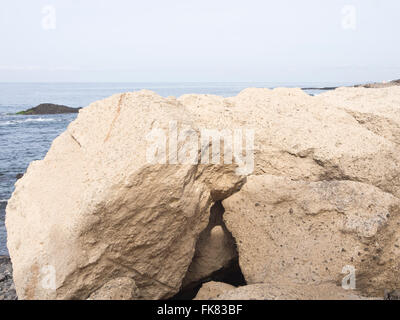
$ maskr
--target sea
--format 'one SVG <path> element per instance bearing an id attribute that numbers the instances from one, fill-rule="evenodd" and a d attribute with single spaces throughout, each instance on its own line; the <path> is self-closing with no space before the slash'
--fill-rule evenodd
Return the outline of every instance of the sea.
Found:
<path id="1" fill-rule="evenodd" d="M 18 174 L 24 174 L 30 162 L 44 158 L 53 140 L 65 130 L 69 123 L 75 119 L 78 114 L 42 115 L 16 115 L 17 112 L 31 108 L 43 103 L 61 104 L 71 107 L 84 107 L 97 100 L 105 98 L 116 93 L 131 92 L 143 89 L 151 90 L 162 96 L 179 96 L 190 93 L 219 95 L 227 97 L 236 95 L 242 90 L 249 87 L 269 88 L 284 87 L 317 88 L 348 85 L 344 83 L 255 83 L 251 82 L 235 83 L 222 83 L 217 83 L 0 83 L 0 255 L 9 255 L 6 245 L 5 210 L 8 199 L 11 197 Z M 319 94 L 323 90 L 304 90 L 313 95 Z"/>

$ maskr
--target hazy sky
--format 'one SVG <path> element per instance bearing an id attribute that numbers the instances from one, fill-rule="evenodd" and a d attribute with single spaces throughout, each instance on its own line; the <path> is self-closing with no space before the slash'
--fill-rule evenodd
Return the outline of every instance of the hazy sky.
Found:
<path id="1" fill-rule="evenodd" d="M 0 0 L 0 82 L 25 81 L 100 81 L 104 82 L 185 81 L 230 81 L 315 82 L 323 81 L 354 82 L 400 78 L 400 0 L 332 0 L 328 1 L 314 0 L 240 0 L 140 0 Z"/>

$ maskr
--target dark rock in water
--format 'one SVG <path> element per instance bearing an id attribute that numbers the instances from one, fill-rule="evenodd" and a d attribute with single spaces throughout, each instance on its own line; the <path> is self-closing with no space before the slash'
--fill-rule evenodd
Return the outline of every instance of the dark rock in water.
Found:
<path id="1" fill-rule="evenodd" d="M 306 87 L 304 88 L 300 88 L 303 90 L 315 90 L 328 91 L 337 89 L 339 87 Z"/>
<path id="2" fill-rule="evenodd" d="M 355 85 L 354 87 L 374 88 L 383 88 L 395 86 L 400 86 L 400 78 L 399 80 L 395 80 L 387 82 L 373 83 L 367 84 Z"/>
<path id="3" fill-rule="evenodd" d="M 400 86 L 400 78 L 399 80 L 395 80 L 387 82 L 381 82 L 365 84 L 361 84 L 352 86 L 352 87 L 359 88 L 361 87 L 366 88 L 383 88 L 395 86 Z M 302 90 L 318 90 L 325 91 L 334 90 L 340 87 L 311 87 L 309 88 L 302 88 Z"/>
<path id="4" fill-rule="evenodd" d="M 62 105 L 53 104 L 47 103 L 44 104 L 41 104 L 36 107 L 23 111 L 16 113 L 19 115 L 35 115 L 54 114 L 77 113 L 78 113 L 81 108 L 73 108 Z"/>
<path id="5" fill-rule="evenodd" d="M 14 284 L 13 282 L 12 273 L 12 267 L 10 258 L 5 256 L 0 256 L 0 300 L 17 300 L 17 297 Z"/>
<path id="6" fill-rule="evenodd" d="M 18 180 L 20 179 L 25 175 L 23 173 L 20 173 L 16 175 L 16 179 Z"/>
<path id="7" fill-rule="evenodd" d="M 384 299 L 387 300 L 400 300 L 400 290 L 391 291 L 391 292 L 386 290 L 385 292 Z"/>

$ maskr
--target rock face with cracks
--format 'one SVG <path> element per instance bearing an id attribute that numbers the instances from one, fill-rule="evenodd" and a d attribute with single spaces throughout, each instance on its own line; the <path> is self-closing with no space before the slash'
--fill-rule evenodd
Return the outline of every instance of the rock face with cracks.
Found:
<path id="1" fill-rule="evenodd" d="M 397 270 L 400 257 L 400 235 L 397 230 L 400 223 L 400 200 L 372 186 L 356 182 L 344 181 L 326 181 L 316 182 L 294 181 L 285 177 L 263 175 L 250 177 L 241 191 L 223 202 L 226 209 L 224 218 L 238 243 L 240 266 L 248 284 L 267 283 L 286 284 L 295 283 L 308 285 L 309 290 L 313 290 L 312 284 L 318 285 L 326 283 L 331 283 L 341 287 L 342 280 L 348 271 L 342 270 L 348 266 L 354 267 L 356 272 L 356 289 L 365 294 L 383 295 L 383 288 L 400 287 L 400 283 Z"/>
<path id="2" fill-rule="evenodd" d="M 374 89 L 368 89 L 362 88 L 349 90 L 348 88 L 340 88 L 336 90 L 322 94 L 318 98 L 324 101 L 333 103 L 349 114 L 362 126 L 379 136 L 381 136 L 397 144 L 400 144 L 400 87 L 392 87 L 394 88 Z"/>
<path id="3" fill-rule="evenodd" d="M 23 177 L 17 182 L 15 191 L 7 207 L 8 248 L 13 262 L 15 286 L 20 299 L 85 299 L 107 295 L 111 298 L 117 296 L 119 285 L 126 299 L 156 299 L 173 297 L 186 283 L 205 277 L 222 264 L 209 267 L 194 252 L 207 252 L 206 256 L 224 257 L 217 250 L 228 248 L 233 242 L 226 242 L 224 228 L 210 229 L 210 208 L 221 199 L 226 210 L 223 218 L 237 245 L 240 265 L 249 285 L 261 285 L 265 288 L 280 288 L 281 293 L 268 289 L 266 297 L 314 297 L 312 289 L 322 297 L 327 297 L 328 284 L 337 287 L 344 276 L 341 272 L 344 266 L 353 265 L 357 271 L 357 289 L 364 295 L 375 296 L 399 286 L 399 242 L 400 152 L 398 127 L 399 87 L 381 89 L 350 88 L 336 90 L 314 98 L 299 89 L 246 89 L 235 97 L 227 98 L 209 95 L 185 95 L 179 98 L 163 98 L 149 91 L 115 95 L 81 110 L 77 119 L 53 143 L 45 159 L 32 163 Z M 207 138 L 210 132 L 202 129 L 216 130 L 226 139 L 220 144 Z M 224 162 L 209 161 L 222 148 Z M 232 136 L 239 135 L 244 152 L 232 141 Z M 138 289 L 125 291 L 128 283 Z M 183 161 L 190 154 L 195 161 Z M 187 148 L 194 145 L 194 154 Z"/>
<path id="4" fill-rule="evenodd" d="M 144 91 L 136 93 L 117 95 L 103 101 L 95 103 L 81 111 L 77 120 L 72 123 L 64 133 L 55 140 L 44 160 L 31 163 L 23 178 L 16 183 L 16 189 L 7 207 L 8 246 L 14 267 L 14 279 L 19 299 L 85 299 L 115 278 L 132 278 L 139 290 L 139 299 L 154 299 L 167 298 L 178 292 L 183 278 L 191 262 L 198 236 L 207 225 L 214 193 L 225 197 L 237 190 L 244 178 L 235 174 L 235 166 L 149 164 L 146 158 L 146 135 L 154 128 L 167 130 L 171 121 L 190 126 L 190 114 L 185 112 L 185 107 L 176 101 L 170 102 L 151 92 Z M 54 284 L 42 285 L 47 277 L 53 277 Z M 219 176 L 223 176 L 223 181 L 213 182 Z"/>

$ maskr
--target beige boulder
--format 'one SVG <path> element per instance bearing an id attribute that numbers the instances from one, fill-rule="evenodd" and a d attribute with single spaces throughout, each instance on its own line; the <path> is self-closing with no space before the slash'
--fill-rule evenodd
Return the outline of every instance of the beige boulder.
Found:
<path id="1" fill-rule="evenodd" d="M 356 289 L 365 294 L 380 296 L 387 289 L 400 287 L 398 265 L 400 257 L 400 234 L 397 229 L 400 222 L 400 200 L 389 194 L 383 192 L 377 188 L 366 184 L 348 181 L 324 181 L 316 182 L 294 181 L 289 178 L 266 175 L 249 177 L 244 187 L 238 193 L 222 202 L 226 210 L 224 217 L 227 226 L 232 233 L 238 245 L 240 266 L 248 284 L 263 283 L 302 284 L 317 285 L 329 282 L 341 286 L 343 278 L 355 267 Z"/>
<path id="2" fill-rule="evenodd" d="M 124 277 L 126 278 L 117 278 L 110 281 L 105 284 L 99 289 L 90 295 L 89 300 L 134 300 L 140 298 L 140 294 L 138 289 L 134 281 L 130 278 Z"/>
<path id="3" fill-rule="evenodd" d="M 184 284 L 196 281 L 208 275 L 234 257 L 233 242 L 223 225 L 210 227 L 210 209 L 217 201 L 224 200 L 226 222 L 237 243 L 243 273 L 250 284 L 287 276 L 289 280 L 300 284 L 327 281 L 339 283 L 343 266 L 353 264 L 359 271 L 358 284 L 363 291 L 373 294 L 383 286 L 387 289 L 398 284 L 398 249 L 396 225 L 398 204 L 395 197 L 400 197 L 400 147 L 395 126 L 389 126 L 383 134 L 366 126 L 336 99 L 312 97 L 298 89 L 246 89 L 235 97 L 225 98 L 209 95 L 185 95 L 179 98 L 163 98 L 149 91 L 115 95 L 81 110 L 78 117 L 55 141 L 44 160 L 32 162 L 24 177 L 18 181 L 12 197 L 8 203 L 6 220 L 9 250 L 13 264 L 15 285 L 20 299 L 87 299 L 103 288 L 119 286 L 115 279 L 132 279 L 138 289 L 137 299 L 166 299 L 177 293 Z M 388 87 L 386 100 L 399 99 L 398 89 Z M 209 162 L 223 148 L 223 161 Z M 232 136 L 238 137 L 239 145 L 234 144 Z M 219 145 L 219 133 L 225 138 Z"/>
<path id="4" fill-rule="evenodd" d="M 232 130 L 242 128 L 243 141 L 250 130 L 254 130 L 254 168 L 253 175 L 268 174 L 290 177 L 297 180 L 317 181 L 324 180 L 346 180 L 362 182 L 376 186 L 385 191 L 400 197 L 400 146 L 392 141 L 373 132 L 361 124 L 350 114 L 341 108 L 341 102 L 310 96 L 299 89 L 262 89 L 250 88 L 244 90 L 235 97 L 225 98 L 209 95 L 184 95 L 178 99 L 192 115 L 192 119 L 201 127 L 222 130 L 227 128 Z M 390 99 L 400 99 L 399 87 L 383 89 L 390 92 Z M 357 88 L 350 88 L 349 91 L 364 90 Z"/>
<path id="5" fill-rule="evenodd" d="M 191 122 L 190 115 L 180 103 L 163 98 L 151 92 L 143 91 L 112 96 L 81 110 L 77 119 L 69 125 L 68 129 L 55 140 L 44 160 L 31 163 L 24 177 L 17 182 L 15 191 L 7 207 L 8 246 L 14 268 L 14 279 L 19 299 L 86 299 L 98 289 L 117 278 L 130 278 L 134 280 L 142 299 L 157 299 L 170 297 L 179 291 L 182 281 L 191 262 L 199 235 L 207 225 L 213 195 L 225 197 L 239 188 L 244 178 L 235 173 L 235 165 L 164 164 L 150 163 L 147 153 L 150 142 L 146 137 L 150 133 L 168 132 L 172 121 L 178 129 L 196 128 Z M 155 155 L 162 158 L 163 150 L 156 149 Z M 183 142 L 177 142 L 178 153 L 183 149 Z M 176 156 L 170 149 L 169 158 Z"/>
<path id="6" fill-rule="evenodd" d="M 235 289 L 231 289 L 219 294 L 214 300 L 370 300 L 370 298 L 363 297 L 354 292 L 345 290 L 332 284 L 306 285 L 307 284 L 295 285 L 292 284 L 288 286 L 283 285 L 261 284 L 254 284 L 241 287 Z"/>
<path id="7" fill-rule="evenodd" d="M 389 140 L 400 145 L 400 86 L 396 87 L 379 89 L 371 89 L 359 88 L 357 89 L 341 88 L 322 94 L 316 98 L 322 101 L 330 103 L 340 107 L 355 119 L 359 124 L 372 132 Z"/>
<path id="8" fill-rule="evenodd" d="M 210 281 L 211 282 L 204 283 L 201 287 L 196 296 L 193 300 L 210 300 L 218 298 L 219 295 L 224 294 L 228 291 L 233 290 L 237 287 L 235 287 L 229 284 L 220 282 Z"/>

